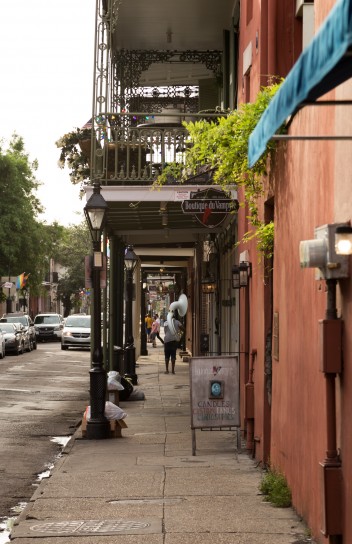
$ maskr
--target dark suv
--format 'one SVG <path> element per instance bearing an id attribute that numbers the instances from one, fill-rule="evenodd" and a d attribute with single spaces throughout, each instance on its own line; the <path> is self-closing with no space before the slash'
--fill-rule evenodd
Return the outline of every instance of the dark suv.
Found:
<path id="1" fill-rule="evenodd" d="M 16 312 L 12 313 L 4 314 L 0 321 L 2 322 L 17 323 L 21 323 L 24 327 L 26 332 L 28 330 L 29 339 L 30 345 L 30 349 L 37 349 L 37 340 L 35 328 L 32 320 L 29 315 L 22 312 Z"/>
<path id="2" fill-rule="evenodd" d="M 61 341 L 62 332 L 63 328 L 63 319 L 61 315 L 56 313 L 51 313 L 49 312 L 36 315 L 34 320 L 34 324 L 37 340 L 37 341 L 54 340 Z"/>

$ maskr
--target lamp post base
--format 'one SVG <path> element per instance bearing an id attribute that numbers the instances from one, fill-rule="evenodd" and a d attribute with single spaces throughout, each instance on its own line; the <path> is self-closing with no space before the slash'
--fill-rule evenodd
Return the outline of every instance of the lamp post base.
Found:
<path id="1" fill-rule="evenodd" d="M 106 421 L 102 420 L 93 420 L 91 419 L 87 421 L 87 429 L 86 433 L 87 439 L 105 439 L 110 438 L 110 423 L 107 419 Z"/>
<path id="2" fill-rule="evenodd" d="M 99 362 L 96 361 L 92 363 L 97 365 L 90 369 L 89 373 L 90 375 L 90 393 L 91 415 L 87 422 L 87 439 L 104 439 L 110 437 L 110 424 L 104 414 L 105 410 L 105 405 L 107 382 L 105 369 L 101 366 Z M 96 359 L 100 359 L 99 355 Z"/>

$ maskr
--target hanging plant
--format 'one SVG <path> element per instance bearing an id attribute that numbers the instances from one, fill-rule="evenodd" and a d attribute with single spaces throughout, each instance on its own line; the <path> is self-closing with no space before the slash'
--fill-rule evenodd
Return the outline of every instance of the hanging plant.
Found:
<path id="1" fill-rule="evenodd" d="M 273 222 L 266 224 L 259 218 L 258 201 L 264 192 L 264 181 L 267 174 L 266 165 L 268 156 L 276 147 L 276 142 L 270 141 L 265 152 L 251 169 L 248 164 L 248 147 L 249 137 L 269 103 L 277 91 L 281 83 L 275 83 L 261 89 L 254 103 L 241 104 L 238 109 L 231 112 L 225 117 L 220 117 L 215 121 L 202 120 L 183 124 L 189 133 L 192 144 L 186 151 L 186 163 L 182 167 L 180 181 L 185 180 L 207 165 L 209 169 L 214 169 L 214 183 L 221 186 L 226 192 L 231 185 L 244 186 L 244 201 L 240 205 L 248 204 L 249 214 L 248 218 L 253 228 L 243 236 L 242 243 L 253 239 L 257 239 L 257 247 L 261 255 L 270 258 L 273 252 L 274 232 L 274 226 Z M 162 185 L 170 174 L 175 170 L 175 165 L 168 165 L 156 181 L 156 185 Z"/>
<path id="2" fill-rule="evenodd" d="M 86 128 L 82 129 L 76 128 L 77 129 L 66 134 L 55 143 L 57 147 L 61 149 L 60 157 L 58 162 L 58 166 L 63 169 L 66 165 L 70 171 L 70 179 L 73 184 L 82 183 L 89 180 L 90 172 L 90 168 L 89 164 L 90 154 L 91 128 Z M 85 145 L 86 141 L 89 145 Z"/>

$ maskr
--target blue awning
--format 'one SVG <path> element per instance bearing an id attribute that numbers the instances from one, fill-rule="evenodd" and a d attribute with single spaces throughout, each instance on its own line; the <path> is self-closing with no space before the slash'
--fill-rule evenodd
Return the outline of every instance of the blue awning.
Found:
<path id="1" fill-rule="evenodd" d="M 248 162 L 250 167 L 254 165 L 266 149 L 266 145 L 278 129 L 293 112 L 305 101 L 314 101 L 352 76 L 352 0 L 338 0 L 311 43 L 306 47 L 276 94 L 263 114 L 249 139 Z"/>

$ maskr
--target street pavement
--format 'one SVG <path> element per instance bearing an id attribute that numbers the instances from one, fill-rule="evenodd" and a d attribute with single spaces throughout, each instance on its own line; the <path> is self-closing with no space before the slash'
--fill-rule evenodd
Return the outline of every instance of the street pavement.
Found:
<path id="1" fill-rule="evenodd" d="M 144 400 L 131 400 L 119 403 L 128 415 L 125 421 L 129 427 L 122 429 L 122 437 L 103 440 L 89 440 L 83 437 L 80 425 L 64 450 L 50 477 L 42 481 L 12 530 L 11 539 L 14 544 L 171 544 L 295 544 L 309 542 L 307 529 L 292 508 L 277 508 L 264 501 L 259 491 L 259 485 L 263 472 L 245 451 L 238 451 L 236 431 L 196 431 L 196 455 L 192 457 L 192 439 L 190 425 L 189 363 L 177 357 L 176 374 L 165 374 L 162 345 L 155 348 L 148 344 L 149 356 L 140 356 L 137 369 L 139 383 L 134 390 L 144 394 Z"/>

